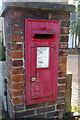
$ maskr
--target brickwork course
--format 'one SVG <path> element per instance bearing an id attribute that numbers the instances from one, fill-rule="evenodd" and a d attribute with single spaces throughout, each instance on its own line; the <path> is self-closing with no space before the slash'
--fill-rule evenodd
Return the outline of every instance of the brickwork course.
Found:
<path id="1" fill-rule="evenodd" d="M 38 6 L 36 5 L 32 5 L 32 9 L 30 5 L 33 3 L 26 5 L 30 7 L 26 8 L 22 7 L 26 4 L 24 3 L 23 5 L 23 2 L 21 7 L 13 5 L 11 6 L 13 7 L 8 6 L 9 9 L 6 8 L 7 11 L 4 10 L 3 14 L 4 18 L 5 33 L 6 47 L 6 52 L 7 78 L 7 88 L 8 106 L 8 110 L 10 118 L 23 118 L 25 119 L 29 117 L 30 118 L 53 118 L 56 120 L 62 118 L 65 108 L 65 104 L 66 84 L 66 66 L 68 51 L 68 36 L 69 32 L 70 16 L 70 12 L 73 11 L 74 11 L 74 6 L 69 6 L 69 7 L 65 5 L 57 6 L 60 8 L 55 7 L 56 13 L 54 10 L 54 5 L 53 5 L 51 10 L 46 2 L 46 6 L 48 7 L 43 8 L 44 2 L 43 4 L 39 3 Z M 56 101 L 31 105 L 26 105 L 25 102 L 25 40 L 24 36 L 25 32 L 24 28 L 25 22 L 24 22 L 26 18 L 43 19 L 49 19 L 49 18 L 55 21 L 60 21 L 61 28 L 59 48 L 58 70 L 58 96 Z M 41 8 L 38 8 L 40 7 L 39 4 L 41 4 Z M 37 8 L 35 8 L 35 6 L 39 7 Z M 64 7 L 64 11 L 63 9 Z"/>

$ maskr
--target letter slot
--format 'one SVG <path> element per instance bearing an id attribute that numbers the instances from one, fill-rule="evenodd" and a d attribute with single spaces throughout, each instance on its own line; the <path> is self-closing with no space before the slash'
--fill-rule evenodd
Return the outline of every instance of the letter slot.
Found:
<path id="1" fill-rule="evenodd" d="M 49 39 L 53 39 L 54 35 L 52 34 L 35 34 L 33 38 L 36 39 L 46 39 L 44 40 Z"/>

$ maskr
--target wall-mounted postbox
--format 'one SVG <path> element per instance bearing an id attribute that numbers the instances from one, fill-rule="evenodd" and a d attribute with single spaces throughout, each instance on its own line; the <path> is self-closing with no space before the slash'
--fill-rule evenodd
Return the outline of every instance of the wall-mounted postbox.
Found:
<path id="1" fill-rule="evenodd" d="M 26 73 L 26 104 L 28 105 L 33 104 L 46 102 L 55 100 L 57 97 L 57 93 L 58 71 L 58 59 L 59 45 L 60 27 L 60 22 L 58 21 L 46 20 L 26 19 L 25 22 L 25 55 Z"/>

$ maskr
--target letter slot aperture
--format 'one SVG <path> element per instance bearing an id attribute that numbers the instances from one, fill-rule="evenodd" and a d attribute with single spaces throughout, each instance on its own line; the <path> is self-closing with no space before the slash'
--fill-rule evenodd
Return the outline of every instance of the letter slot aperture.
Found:
<path id="1" fill-rule="evenodd" d="M 54 35 L 55 34 L 35 34 L 33 38 L 36 39 L 45 39 L 43 40 L 49 39 L 53 39 Z"/>

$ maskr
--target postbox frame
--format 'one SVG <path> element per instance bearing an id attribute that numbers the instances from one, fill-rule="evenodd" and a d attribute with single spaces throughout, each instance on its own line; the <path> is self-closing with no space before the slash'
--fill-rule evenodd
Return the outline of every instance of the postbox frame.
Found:
<path id="1" fill-rule="evenodd" d="M 25 69 L 26 67 L 25 71 L 26 75 L 25 86 L 25 95 L 26 103 L 27 105 L 41 103 L 52 101 L 56 100 L 57 99 L 58 87 L 58 62 L 59 48 L 60 31 L 60 23 L 59 21 L 47 20 L 41 20 L 37 19 L 39 20 L 35 19 L 25 19 Z M 46 98 L 31 100 L 29 93 L 31 92 L 29 92 L 30 86 L 30 82 L 28 77 L 30 73 L 28 72 L 30 63 L 27 61 L 30 61 L 30 56 L 28 59 L 30 46 L 29 42 L 30 43 L 28 39 L 28 32 L 31 32 L 29 31 L 28 30 L 28 22 L 35 22 L 33 21 L 38 22 L 36 21 L 41 22 L 45 22 L 57 24 L 58 28 L 57 29 L 57 33 L 54 34 L 58 36 L 57 37 L 54 41 L 53 39 L 54 44 L 51 46 L 49 47 L 54 47 L 54 52 L 55 50 L 54 55 L 54 59 L 53 57 L 54 61 L 53 61 L 54 63 L 53 64 L 55 65 L 54 72 L 55 76 L 54 77 L 54 83 L 53 87 L 56 89 L 53 89 L 54 95 L 50 97 Z M 35 46 L 40 47 L 40 46 L 43 47 L 41 46 L 48 47 L 50 46 L 47 45 L 41 45 L 43 44 L 38 45 L 36 43 L 37 39 L 35 39 Z M 46 68 L 36 68 L 38 69 L 42 69 L 40 70 L 44 69 L 48 69 Z M 51 42 L 50 40 L 49 43 Z M 43 43 L 43 39 L 42 42 Z"/>

